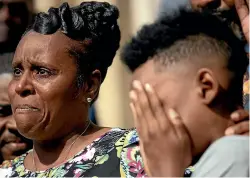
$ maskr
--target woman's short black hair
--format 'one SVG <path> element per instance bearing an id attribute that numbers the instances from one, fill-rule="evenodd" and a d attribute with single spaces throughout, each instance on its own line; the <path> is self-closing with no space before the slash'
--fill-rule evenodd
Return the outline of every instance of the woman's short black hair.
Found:
<path id="1" fill-rule="evenodd" d="M 69 52 L 77 60 L 78 72 L 78 77 L 77 79 L 78 87 L 81 87 L 84 81 L 84 77 L 92 72 L 93 70 L 97 69 L 101 70 L 102 80 L 103 81 L 106 75 L 108 67 L 112 64 L 114 56 L 119 47 L 120 37 L 120 30 L 117 21 L 119 14 L 118 8 L 106 2 L 97 2 L 93 1 L 91 2 L 83 2 L 78 6 L 70 8 L 68 3 L 64 3 L 58 8 L 51 8 L 48 10 L 48 14 L 43 12 L 37 14 L 33 23 L 27 30 L 25 34 L 29 31 L 33 30 L 34 31 L 45 35 L 54 33 L 60 31 L 73 40 L 78 40 L 83 46 L 82 50 L 70 47 Z"/>

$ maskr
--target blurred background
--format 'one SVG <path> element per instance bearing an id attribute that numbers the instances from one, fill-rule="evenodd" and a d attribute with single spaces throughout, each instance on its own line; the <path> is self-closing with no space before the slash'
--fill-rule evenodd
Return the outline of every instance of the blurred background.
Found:
<path id="1" fill-rule="evenodd" d="M 121 127 L 128 128 L 133 126 L 132 116 L 129 107 L 128 93 L 129 91 L 129 83 L 131 79 L 130 73 L 128 69 L 123 65 L 119 59 L 121 53 L 118 51 L 117 55 L 111 67 L 109 68 L 107 77 L 101 87 L 100 94 L 99 98 L 94 106 L 95 110 L 96 121 L 98 125 L 102 126 L 117 127 Z M 104 0 L 117 6 L 120 11 L 120 16 L 119 21 L 121 32 L 122 39 L 121 42 L 121 48 L 125 42 L 143 25 L 152 22 L 156 18 L 160 0 Z M 69 0 L 65 1 L 59 0 L 34 0 L 34 12 L 47 11 L 50 6 L 56 7 L 63 3 L 63 2 L 67 2 L 71 5 L 77 5 L 84 1 L 82 0 Z"/>

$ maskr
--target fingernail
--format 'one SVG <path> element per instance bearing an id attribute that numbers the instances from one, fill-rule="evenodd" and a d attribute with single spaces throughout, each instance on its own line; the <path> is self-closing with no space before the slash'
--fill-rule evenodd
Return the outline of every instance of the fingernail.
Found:
<path id="1" fill-rule="evenodd" d="M 179 115 L 178 114 L 174 109 L 170 108 L 168 111 L 169 115 L 169 117 L 173 118 L 177 118 Z"/>
<path id="2" fill-rule="evenodd" d="M 134 110 L 134 106 L 133 103 L 130 103 L 129 105 L 132 111 Z"/>
<path id="3" fill-rule="evenodd" d="M 137 100 L 137 93 L 136 95 L 135 90 L 134 92 L 133 90 L 129 92 L 129 95 L 130 99 L 131 99 L 135 101 Z"/>
<path id="4" fill-rule="evenodd" d="M 132 109 L 133 107 L 133 103 L 129 103 L 129 105 Z"/>
<path id="5" fill-rule="evenodd" d="M 235 112 L 231 114 L 231 118 L 234 119 L 239 119 L 240 115 L 238 112 Z"/>
<path id="6" fill-rule="evenodd" d="M 227 135 L 233 135 L 234 134 L 234 130 L 232 129 L 227 129 L 225 133 Z"/>
<path id="7" fill-rule="evenodd" d="M 143 90 L 142 86 L 140 81 L 136 80 L 132 82 L 134 83 L 132 84 L 134 88 L 135 88 L 141 91 Z"/>
<path id="8" fill-rule="evenodd" d="M 145 90 L 149 92 L 153 93 L 153 89 L 150 84 L 146 83 L 145 86 Z"/>

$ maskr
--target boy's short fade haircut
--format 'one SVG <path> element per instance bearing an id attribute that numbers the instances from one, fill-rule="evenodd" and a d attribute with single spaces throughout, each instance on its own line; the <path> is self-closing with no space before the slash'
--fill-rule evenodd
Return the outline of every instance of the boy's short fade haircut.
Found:
<path id="1" fill-rule="evenodd" d="M 190 11 L 192 10 L 181 10 L 177 13 L 172 16 L 163 16 L 153 24 L 145 25 L 130 42 L 126 44 L 122 52 L 122 60 L 132 72 L 149 59 L 153 58 L 159 61 L 162 66 L 170 65 L 179 61 L 185 60 L 189 60 L 193 62 L 198 59 L 200 63 L 205 63 L 209 59 L 208 57 L 212 55 L 222 55 L 227 61 L 229 70 L 239 77 L 243 77 L 248 64 L 248 59 L 244 50 L 244 42 L 237 38 L 237 37 L 228 25 L 217 17 L 209 13 Z M 206 57 L 200 57 L 202 56 L 208 56 Z"/>

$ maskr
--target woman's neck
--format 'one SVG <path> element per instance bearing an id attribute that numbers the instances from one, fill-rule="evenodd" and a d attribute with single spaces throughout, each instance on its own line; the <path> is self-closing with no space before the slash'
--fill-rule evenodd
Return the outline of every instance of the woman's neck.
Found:
<path id="1" fill-rule="evenodd" d="M 25 166 L 30 169 L 33 170 L 45 170 L 54 167 L 58 166 L 66 161 L 82 150 L 85 147 L 89 144 L 99 136 L 104 133 L 109 129 L 105 128 L 101 128 L 96 126 L 92 124 L 91 123 L 85 133 L 81 136 L 82 132 L 87 128 L 77 129 L 67 134 L 67 136 L 57 139 L 49 141 L 34 141 L 34 150 L 33 154 L 28 154 L 27 159 Z"/>

